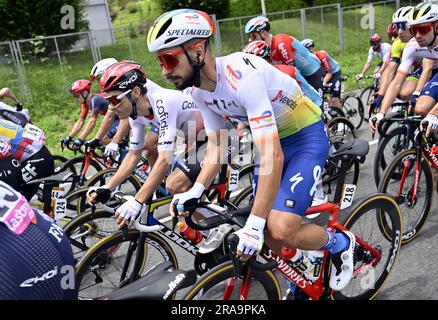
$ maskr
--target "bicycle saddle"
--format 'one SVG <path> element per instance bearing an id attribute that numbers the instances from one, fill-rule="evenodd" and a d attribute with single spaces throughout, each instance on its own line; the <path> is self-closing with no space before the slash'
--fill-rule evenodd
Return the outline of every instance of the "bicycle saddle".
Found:
<path id="1" fill-rule="evenodd" d="M 103 297 L 99 298 L 99 300 L 166 300 L 175 292 L 179 289 L 193 285 L 197 281 L 197 276 L 194 270 L 185 271 L 175 269 L 171 261 L 166 261 L 155 266 L 146 273 L 146 274 L 136 281 Z"/>
<path id="2" fill-rule="evenodd" d="M 368 142 L 365 141 L 360 139 L 356 139 L 345 142 L 338 150 L 329 155 L 334 158 L 344 156 L 360 157 L 365 156 L 368 154 L 369 150 L 369 146 Z"/>

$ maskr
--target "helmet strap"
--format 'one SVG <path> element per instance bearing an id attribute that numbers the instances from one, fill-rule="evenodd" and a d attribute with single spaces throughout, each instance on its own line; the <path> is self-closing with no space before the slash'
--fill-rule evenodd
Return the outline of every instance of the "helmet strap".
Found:
<path id="1" fill-rule="evenodd" d="M 185 54 L 194 71 L 191 82 L 193 82 L 190 84 L 198 88 L 201 84 L 200 70 L 202 69 L 205 64 L 205 56 L 207 45 L 209 40 L 208 38 L 205 42 L 204 49 L 204 57 L 202 61 L 201 62 L 199 58 L 200 56 L 200 52 L 197 52 L 197 62 L 194 62 L 186 51 L 184 51 Z M 184 48 L 182 45 L 180 47 Z"/>
<path id="2" fill-rule="evenodd" d="M 132 96 L 130 92 L 127 96 L 127 97 L 130 101 L 132 105 L 132 111 L 130 115 L 130 117 L 134 120 L 136 120 L 137 116 L 137 104 L 133 97 Z"/>

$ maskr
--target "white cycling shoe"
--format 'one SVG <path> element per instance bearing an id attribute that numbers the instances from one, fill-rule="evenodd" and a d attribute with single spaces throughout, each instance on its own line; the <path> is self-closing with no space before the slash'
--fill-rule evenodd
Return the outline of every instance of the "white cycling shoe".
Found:
<path id="1" fill-rule="evenodd" d="M 325 204 L 328 202 L 328 197 L 326 194 L 323 199 L 322 199 L 315 197 L 313 198 L 311 206 L 313 207 L 314 206 Z M 322 213 L 316 213 L 314 214 L 306 215 L 305 217 L 309 219 L 313 219 L 319 216 Z"/>
<path id="2" fill-rule="evenodd" d="M 356 243 L 355 237 L 350 231 L 344 231 L 346 232 L 341 232 L 349 238 L 350 243 L 348 247 L 345 251 L 341 251 L 335 254 L 330 254 L 332 262 L 332 267 L 329 285 L 332 290 L 339 291 L 345 288 L 351 279 L 353 275 L 354 261 L 353 261 L 355 245 Z"/>
<path id="3" fill-rule="evenodd" d="M 233 226 L 229 224 L 223 224 L 218 227 L 212 230 L 211 231 L 208 236 L 205 240 L 203 244 L 199 247 L 199 253 L 204 254 L 210 253 L 211 252 L 218 248 L 222 243 L 225 237 L 233 228 Z"/>

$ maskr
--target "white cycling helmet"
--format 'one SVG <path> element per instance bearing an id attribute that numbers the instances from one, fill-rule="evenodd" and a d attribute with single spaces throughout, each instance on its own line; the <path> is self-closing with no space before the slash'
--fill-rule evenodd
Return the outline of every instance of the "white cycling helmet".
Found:
<path id="1" fill-rule="evenodd" d="M 407 21 L 410 26 L 433 22 L 438 21 L 438 6 L 437 4 L 429 3 L 420 3 L 409 13 L 408 17 L 408 21 Z"/>
<path id="2" fill-rule="evenodd" d="M 392 23 L 407 22 L 408 20 L 408 16 L 411 11 L 415 7 L 411 6 L 405 6 L 407 7 L 402 7 L 400 8 L 393 14 L 392 19 Z"/>
<path id="3" fill-rule="evenodd" d="M 257 17 L 250 19 L 247 23 L 245 27 L 245 33 L 248 34 L 254 32 L 259 32 L 263 30 L 269 31 L 270 29 L 269 19 L 263 16 L 257 16 Z"/>
<path id="4" fill-rule="evenodd" d="M 91 80 L 93 81 L 101 77 L 107 68 L 114 64 L 118 62 L 115 58 L 106 58 L 99 61 L 95 64 L 91 70 L 90 79 Z"/>
<path id="5" fill-rule="evenodd" d="M 208 38 L 212 36 L 215 30 L 214 24 L 209 16 L 203 11 L 191 9 L 177 9 L 165 13 L 156 19 L 154 23 L 148 32 L 147 41 L 148 48 L 150 52 L 155 52 L 159 50 L 181 45 L 193 39 L 204 38 Z"/>
<path id="6" fill-rule="evenodd" d="M 303 45 L 308 49 L 313 46 L 314 46 L 314 41 L 311 39 L 305 39 L 301 41 L 302 46 Z"/>

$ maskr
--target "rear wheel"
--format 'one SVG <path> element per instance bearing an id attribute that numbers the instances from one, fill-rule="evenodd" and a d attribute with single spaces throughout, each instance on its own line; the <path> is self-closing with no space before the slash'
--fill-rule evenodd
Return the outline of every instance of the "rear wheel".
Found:
<path id="1" fill-rule="evenodd" d="M 369 119 L 369 109 L 370 105 L 374 102 L 374 94 L 375 96 L 374 88 L 373 86 L 369 86 L 362 90 L 360 97 L 362 104 L 364 108 L 364 118 L 367 122 Z"/>
<path id="2" fill-rule="evenodd" d="M 362 102 L 358 97 L 351 95 L 346 95 L 342 100 L 342 107 L 345 113 L 345 117 L 352 122 L 352 123 L 357 130 L 360 126 L 361 126 L 364 119 L 364 108 Z"/>
<path id="3" fill-rule="evenodd" d="M 327 125 L 330 135 L 330 142 L 336 150 L 338 149 L 346 142 L 356 138 L 357 134 L 353 124 L 349 120 L 345 118 L 338 117 L 329 122 Z"/>

